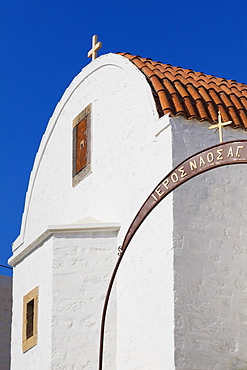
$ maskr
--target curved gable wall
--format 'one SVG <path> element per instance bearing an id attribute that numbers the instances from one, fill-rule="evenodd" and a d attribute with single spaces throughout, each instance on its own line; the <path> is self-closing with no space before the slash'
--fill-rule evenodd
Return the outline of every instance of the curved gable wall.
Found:
<path id="1" fill-rule="evenodd" d="M 152 143 L 154 139 L 155 123 L 158 117 L 150 87 L 142 73 L 125 58 L 118 55 L 110 54 L 101 57 L 84 68 L 67 89 L 56 108 L 41 142 L 30 178 L 23 217 L 20 237 L 15 241 L 13 250 L 22 250 L 43 232 L 48 225 L 73 223 L 90 215 L 103 221 L 121 220 L 121 215 L 125 207 L 130 192 L 136 192 L 137 205 L 141 204 L 146 195 L 141 196 L 140 190 L 138 185 L 140 181 L 150 182 L 150 190 L 155 184 L 156 179 L 146 179 L 140 168 L 140 163 L 144 163 L 151 168 L 156 155 L 161 161 L 161 156 L 153 152 Z M 73 189 L 72 185 L 72 121 L 89 103 L 92 103 L 92 173 Z M 134 173 L 136 177 L 137 188 L 133 190 L 133 177 Z M 131 206 L 135 211 L 134 201 Z"/>

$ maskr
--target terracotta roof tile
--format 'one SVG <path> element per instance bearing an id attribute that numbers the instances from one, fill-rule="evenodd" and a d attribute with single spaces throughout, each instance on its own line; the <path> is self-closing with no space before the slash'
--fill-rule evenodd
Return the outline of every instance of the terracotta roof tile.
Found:
<path id="1" fill-rule="evenodd" d="M 223 78 L 218 78 L 212 75 L 207 75 L 201 72 L 196 72 L 190 69 L 185 69 L 181 67 L 175 67 L 169 64 L 164 64 L 160 62 L 156 62 L 149 58 L 144 58 L 126 53 L 118 53 L 129 59 L 138 68 L 139 68 L 146 77 L 152 89 L 159 115 L 169 114 L 173 116 L 183 115 L 186 119 L 191 119 L 195 118 L 200 121 L 207 121 L 211 123 L 217 120 L 218 112 L 220 109 L 223 121 L 233 120 L 232 126 L 236 128 L 240 127 L 247 130 L 247 85 L 239 83 L 234 80 L 227 80 Z"/>

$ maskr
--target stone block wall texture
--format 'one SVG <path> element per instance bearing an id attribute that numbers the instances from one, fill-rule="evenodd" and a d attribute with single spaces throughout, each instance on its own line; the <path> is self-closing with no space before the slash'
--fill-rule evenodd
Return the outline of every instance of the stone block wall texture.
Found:
<path id="1" fill-rule="evenodd" d="M 247 369 L 247 274 L 246 270 L 247 260 L 247 248 L 246 243 L 247 229 L 246 224 L 247 170 L 246 165 L 233 165 L 212 170 L 198 176 L 174 191 L 174 254 L 175 344 L 175 359 L 176 369 L 204 370 Z M 218 136 L 213 136 L 206 124 L 201 124 L 185 121 L 181 119 L 173 119 L 173 137 L 174 165 L 178 163 L 193 153 L 217 143 Z M 225 141 L 245 138 L 246 133 L 228 128 L 224 133 Z"/>
<path id="2" fill-rule="evenodd" d="M 10 353 L 11 331 L 12 305 L 12 277 L 0 275 L 0 370 L 10 370 Z"/>
<path id="3" fill-rule="evenodd" d="M 77 235 L 57 235 L 54 240 L 53 277 L 52 334 L 52 356 L 51 369 L 56 370 L 78 369 L 93 370 L 98 368 L 98 362 L 100 324 L 103 302 L 112 267 L 117 254 L 117 232 L 112 231 L 106 232 L 99 231 L 82 233 Z M 109 306 L 108 319 L 106 323 L 105 334 L 104 369 L 116 370 L 116 293 L 114 289 Z"/>

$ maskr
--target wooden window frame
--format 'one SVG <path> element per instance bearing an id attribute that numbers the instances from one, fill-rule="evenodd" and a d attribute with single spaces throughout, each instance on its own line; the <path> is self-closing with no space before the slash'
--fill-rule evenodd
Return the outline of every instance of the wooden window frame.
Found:
<path id="1" fill-rule="evenodd" d="M 22 348 L 23 352 L 25 352 L 34 346 L 37 345 L 38 333 L 38 303 L 39 287 L 37 286 L 31 291 L 23 297 L 23 320 L 22 341 Z M 28 304 L 32 301 L 34 301 L 33 304 L 32 326 L 32 335 L 28 336 L 27 332 L 28 326 L 27 314 L 28 312 Z"/>
<path id="2" fill-rule="evenodd" d="M 72 184 L 74 188 L 80 181 L 82 181 L 90 172 L 91 174 L 91 104 L 89 104 L 84 110 L 73 119 L 72 127 L 73 129 L 73 163 Z M 87 140 L 86 157 L 86 162 L 84 167 L 78 172 L 77 173 L 76 167 L 77 155 L 77 140 L 78 142 L 77 136 L 77 132 L 78 126 L 85 118 L 86 120 L 86 136 Z"/>

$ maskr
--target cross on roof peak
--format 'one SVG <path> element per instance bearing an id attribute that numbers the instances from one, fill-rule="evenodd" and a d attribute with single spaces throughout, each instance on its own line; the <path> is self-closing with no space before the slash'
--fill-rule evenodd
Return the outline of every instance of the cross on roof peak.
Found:
<path id="1" fill-rule="evenodd" d="M 89 51 L 87 56 L 90 58 L 91 56 L 93 61 L 94 60 L 97 58 L 97 52 L 102 46 L 102 42 L 98 42 L 98 36 L 96 35 L 95 34 L 92 38 L 92 49 Z"/>

